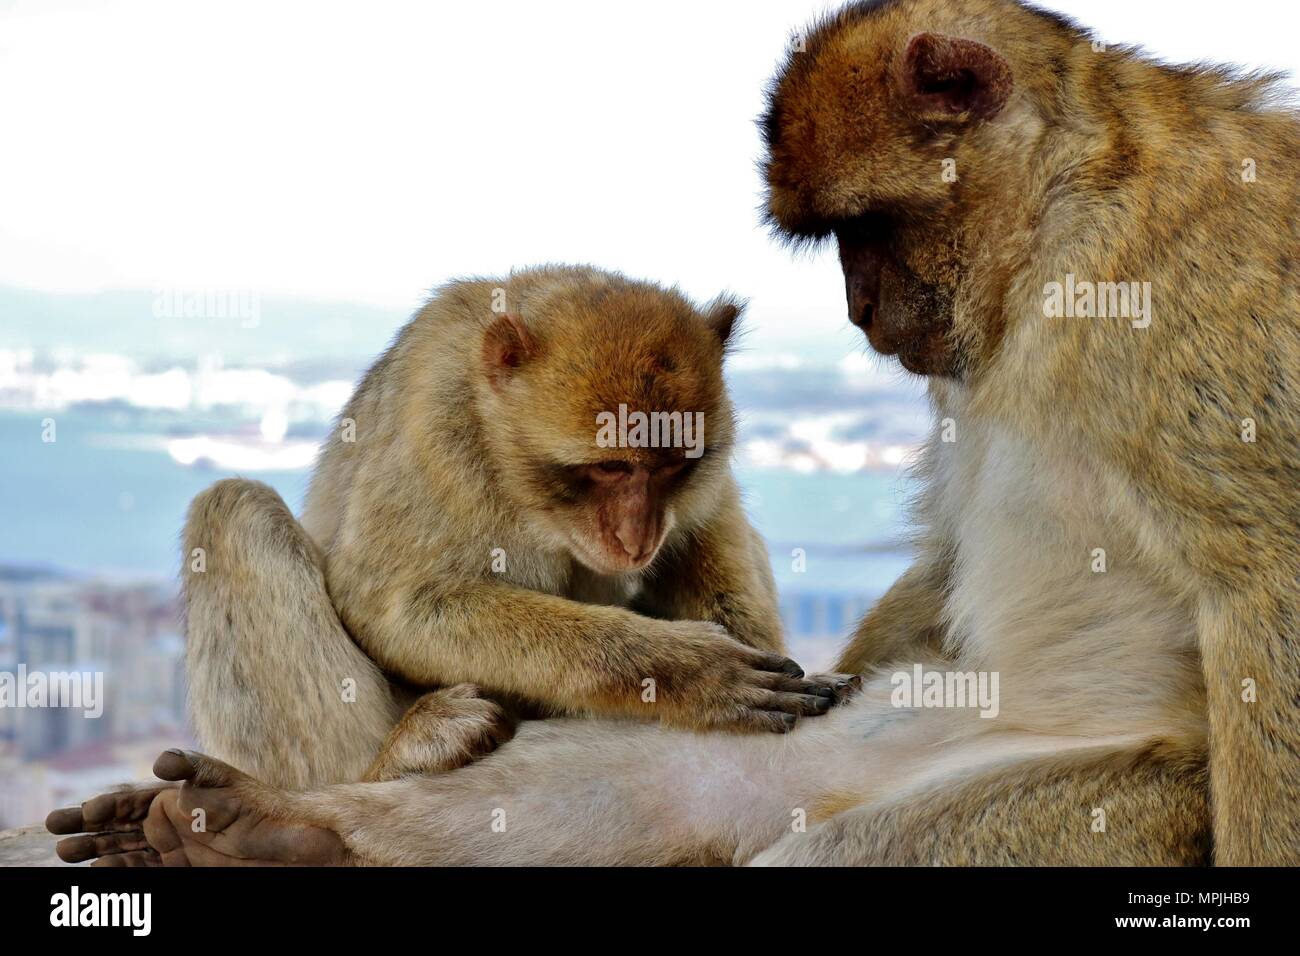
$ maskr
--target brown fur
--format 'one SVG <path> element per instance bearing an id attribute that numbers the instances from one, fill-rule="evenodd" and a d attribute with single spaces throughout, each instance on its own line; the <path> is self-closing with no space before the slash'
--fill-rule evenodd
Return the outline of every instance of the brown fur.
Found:
<path id="1" fill-rule="evenodd" d="M 1103 478 L 1109 499 L 1080 502 L 1082 512 L 1124 514 L 1134 538 L 1123 559 L 1167 588 L 1193 621 L 1204 676 L 1216 860 L 1220 863 L 1300 863 L 1300 367 L 1300 290 L 1294 264 L 1300 249 L 1300 186 L 1290 171 L 1300 162 L 1300 126 L 1294 113 L 1276 106 L 1270 78 L 1214 68 L 1161 66 L 1126 48 L 1096 52 L 1086 32 L 1008 0 L 898 0 L 850 5 L 809 34 L 806 53 L 793 53 L 773 87 L 768 119 L 770 216 L 780 232 L 800 240 L 852 234 L 863 217 L 885 216 L 890 224 L 883 257 L 871 342 L 916 328 L 907 297 L 926 296 L 928 328 L 942 330 L 943 362 L 909 342 L 894 347 L 909 368 L 938 376 L 932 389 L 939 415 L 955 418 L 959 436 L 996 428 L 1046 457 L 1083 456 Z M 942 494 L 932 487 L 923 504 L 923 560 L 868 617 L 842 663 L 853 668 L 894 652 L 901 632 L 930 642 L 949 587 L 952 544 Z M 910 42 L 922 32 L 976 43 L 1001 58 L 1014 86 L 991 116 L 915 103 L 900 76 Z M 1071 274 L 1095 282 L 1149 281 L 1154 320 L 1145 330 L 1115 318 L 1046 318 L 1041 310 L 1046 284 Z M 1169 799 L 1170 826 L 1206 805 Z M 1245 183 L 1240 174 L 1247 157 L 1258 163 L 1258 181 Z M 1246 677 L 1259 684 L 1258 703 L 1241 700 Z M 959 180 L 945 183 L 939 167 L 954 158 Z M 1242 421 L 1257 424 L 1258 441 L 1242 442 Z M 943 470 L 936 442 L 929 467 Z"/>

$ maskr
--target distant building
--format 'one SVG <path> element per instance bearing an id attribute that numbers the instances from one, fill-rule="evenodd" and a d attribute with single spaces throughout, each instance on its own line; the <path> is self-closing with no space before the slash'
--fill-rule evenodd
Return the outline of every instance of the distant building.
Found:
<path id="1" fill-rule="evenodd" d="M 135 749 L 141 741 L 169 740 L 169 746 L 187 740 L 182 638 L 179 633 L 177 595 L 168 583 L 120 584 L 84 580 L 38 570 L 0 567 L 0 671 L 16 677 L 20 673 L 102 673 L 102 715 L 93 718 L 80 708 L 0 706 L 0 826 L 29 823 L 35 808 L 80 793 L 148 775 Z"/>

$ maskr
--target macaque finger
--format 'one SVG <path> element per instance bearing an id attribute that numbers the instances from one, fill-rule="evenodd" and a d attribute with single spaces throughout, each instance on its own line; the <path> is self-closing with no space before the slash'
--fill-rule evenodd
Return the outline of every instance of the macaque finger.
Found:
<path id="1" fill-rule="evenodd" d="M 794 678 L 801 678 L 805 675 L 803 669 L 793 660 L 778 654 L 760 651 L 752 651 L 749 663 L 755 670 L 781 673 Z"/>
<path id="2" fill-rule="evenodd" d="M 836 696 L 834 689 L 823 680 L 815 678 L 795 678 L 783 674 L 763 673 L 756 684 L 764 689 L 832 698 Z"/>
<path id="3" fill-rule="evenodd" d="M 810 675 L 808 679 L 817 689 L 813 693 L 831 697 L 834 702 L 841 703 L 849 699 L 861 688 L 862 677 L 855 675 L 831 673 Z"/>
<path id="4" fill-rule="evenodd" d="M 826 713 L 832 705 L 832 699 L 823 696 L 778 692 L 764 692 L 755 706 L 768 710 L 801 716 L 813 716 Z"/>

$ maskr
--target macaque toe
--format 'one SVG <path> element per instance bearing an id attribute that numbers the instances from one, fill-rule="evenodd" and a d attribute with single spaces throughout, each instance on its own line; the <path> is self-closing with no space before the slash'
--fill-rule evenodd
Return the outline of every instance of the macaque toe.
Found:
<path id="1" fill-rule="evenodd" d="M 62 835 L 136 829 L 147 815 L 153 799 L 164 789 L 171 788 L 169 784 L 143 788 L 127 788 L 99 795 L 87 801 L 78 807 L 59 809 L 49 813 L 44 824 L 49 832 L 56 835 Z"/>
<path id="2" fill-rule="evenodd" d="M 130 851 L 148 849 L 148 844 L 141 829 L 136 830 L 75 836 L 59 841 L 56 845 L 56 853 L 64 862 L 75 863 Z"/>
<path id="3" fill-rule="evenodd" d="M 197 752 L 168 749 L 158 757 L 153 767 L 153 773 L 161 779 L 171 781 L 185 781 L 199 787 L 212 788 L 228 787 L 250 780 L 246 775 L 225 763 Z"/>

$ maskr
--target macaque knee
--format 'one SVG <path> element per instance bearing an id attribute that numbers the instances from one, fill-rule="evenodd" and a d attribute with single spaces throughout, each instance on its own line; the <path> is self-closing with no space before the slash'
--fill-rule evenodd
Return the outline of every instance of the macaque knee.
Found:
<path id="1" fill-rule="evenodd" d="M 364 778 L 368 781 L 392 780 L 405 775 L 444 772 L 464 765 L 494 750 L 513 736 L 514 724 L 510 716 L 500 704 L 481 696 L 477 686 L 470 684 L 459 684 L 446 689 L 425 694 L 416 701 L 389 735 Z"/>
<path id="2" fill-rule="evenodd" d="M 341 623 L 326 587 L 316 548 L 275 491 L 262 483 L 227 479 L 202 492 L 192 504 L 185 532 L 186 563 L 182 574 L 186 621 L 186 660 L 193 728 L 206 749 L 271 783 L 291 788 L 358 779 L 399 714 L 390 686 L 378 667 L 357 648 Z"/>
<path id="3" fill-rule="evenodd" d="M 193 574 L 228 573 L 242 565 L 294 561 L 318 565 L 315 548 L 278 493 L 266 484 L 245 479 L 224 479 L 204 490 L 191 502 L 184 530 L 184 570 Z"/>

